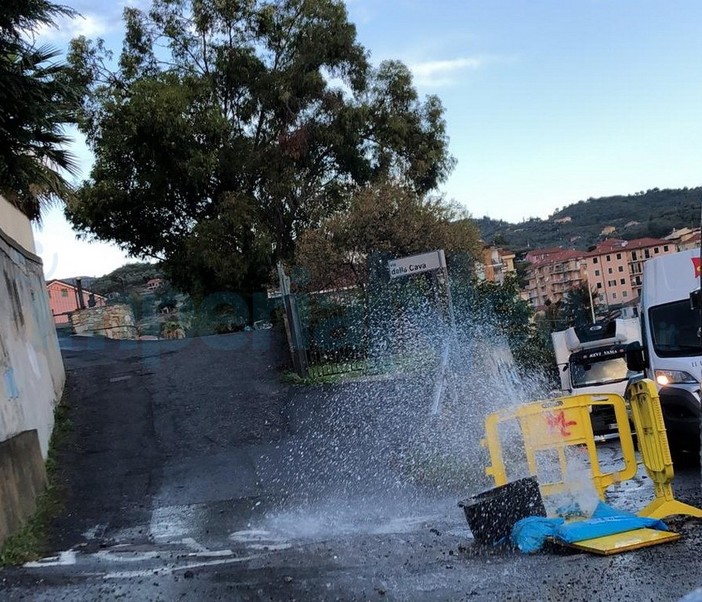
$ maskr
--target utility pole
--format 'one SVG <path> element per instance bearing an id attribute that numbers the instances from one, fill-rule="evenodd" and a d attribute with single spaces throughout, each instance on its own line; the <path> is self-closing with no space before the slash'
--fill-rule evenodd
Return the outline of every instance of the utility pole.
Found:
<path id="1" fill-rule="evenodd" d="M 581 266 L 585 268 L 585 272 L 588 290 L 590 303 L 591 314 L 592 324 L 594 325 L 596 322 L 592 290 L 590 282 L 589 273 L 587 262 L 582 262 Z"/>
<path id="2" fill-rule="evenodd" d="M 86 308 L 85 305 L 85 301 L 83 296 L 82 279 L 81 277 L 75 277 L 76 287 L 76 298 L 78 309 L 82 310 Z"/>

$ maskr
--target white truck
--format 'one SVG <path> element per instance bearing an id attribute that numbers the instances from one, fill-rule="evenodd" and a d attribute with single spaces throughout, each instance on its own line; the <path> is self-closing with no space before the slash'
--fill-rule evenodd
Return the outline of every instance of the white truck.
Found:
<path id="1" fill-rule="evenodd" d="M 646 375 L 657 383 L 670 446 L 672 450 L 696 450 L 700 441 L 700 380 L 702 376 L 702 322 L 700 284 L 700 249 L 693 249 L 650 259 L 644 264 L 641 297 L 641 314 L 643 339 L 642 348 L 631 350 L 627 357 L 630 369 L 645 369 Z"/>
<path id="2" fill-rule="evenodd" d="M 628 369 L 627 362 L 627 350 L 632 342 L 641 344 L 641 331 L 638 318 L 618 319 L 607 322 L 599 322 L 580 329 L 571 328 L 551 333 L 563 394 L 571 395 L 582 394 L 615 393 L 623 396 L 629 379 L 639 374 Z M 616 427 L 613 411 L 605 406 L 592 415 L 593 429 L 597 435 L 607 437 L 608 434 L 615 434 Z"/>

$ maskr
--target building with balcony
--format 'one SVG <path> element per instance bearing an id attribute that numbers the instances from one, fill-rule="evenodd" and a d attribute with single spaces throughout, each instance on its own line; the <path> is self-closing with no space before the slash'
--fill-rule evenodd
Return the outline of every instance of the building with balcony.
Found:
<path id="1" fill-rule="evenodd" d="M 676 244 L 665 239 L 641 238 L 628 241 L 616 239 L 607 240 L 590 249 L 583 257 L 586 267 L 587 275 L 591 289 L 598 294 L 600 304 L 608 306 L 627 304 L 639 298 L 642 281 L 643 264 L 652 257 L 677 252 L 678 248 Z"/>
<path id="2" fill-rule="evenodd" d="M 582 261 L 583 251 L 557 249 L 532 250 L 527 256 L 527 260 L 531 264 L 527 271 L 528 283 L 526 289 L 526 296 L 531 306 L 538 310 L 549 304 L 560 302 L 568 291 L 586 282 L 586 269 Z"/>
<path id="3" fill-rule="evenodd" d="M 515 253 L 492 245 L 485 245 L 482 249 L 482 254 L 481 261 L 476 268 L 479 278 L 501 284 L 504 282 L 508 274 L 516 274 L 516 270 L 514 265 Z"/>
<path id="4" fill-rule="evenodd" d="M 543 249 L 531 251 L 527 258 L 531 257 L 530 265 L 527 272 L 528 282 L 524 295 L 535 309 L 543 308 L 546 304 L 560 302 L 569 290 L 587 283 L 592 291 L 597 293 L 597 304 L 609 307 L 627 305 L 637 301 L 641 290 L 643 265 L 650 258 L 679 251 L 677 245 L 667 239 L 641 238 L 632 240 L 609 239 L 598 244 L 587 251 Z"/>

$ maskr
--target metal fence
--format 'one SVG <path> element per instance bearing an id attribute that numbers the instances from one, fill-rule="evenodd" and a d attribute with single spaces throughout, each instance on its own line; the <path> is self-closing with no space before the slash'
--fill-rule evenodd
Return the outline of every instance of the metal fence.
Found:
<path id="1" fill-rule="evenodd" d="M 297 295 L 297 300 L 303 337 L 307 354 L 310 376 L 328 376 L 367 371 L 368 346 L 367 325 L 367 311 L 365 295 L 359 288 L 338 291 Z"/>

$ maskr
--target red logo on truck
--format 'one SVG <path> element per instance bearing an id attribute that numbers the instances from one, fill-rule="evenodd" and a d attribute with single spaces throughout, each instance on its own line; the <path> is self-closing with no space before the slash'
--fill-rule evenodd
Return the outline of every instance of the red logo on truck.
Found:
<path id="1" fill-rule="evenodd" d="M 700 277 L 702 273 L 701 261 L 701 257 L 691 257 L 693 264 L 695 272 L 695 277 Z"/>

